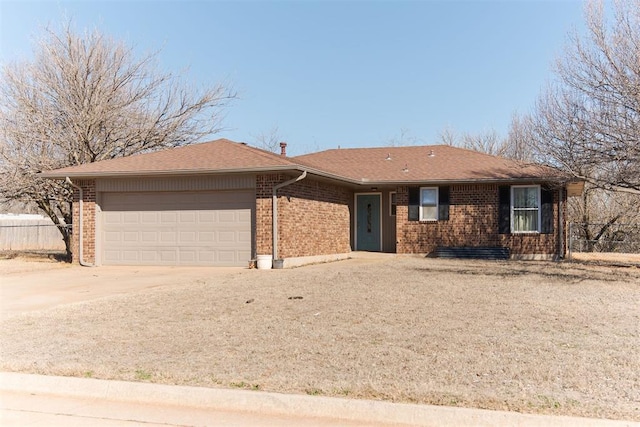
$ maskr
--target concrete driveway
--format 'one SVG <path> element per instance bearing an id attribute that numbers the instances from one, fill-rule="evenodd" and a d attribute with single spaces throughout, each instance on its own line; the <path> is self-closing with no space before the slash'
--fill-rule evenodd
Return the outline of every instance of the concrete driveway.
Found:
<path id="1" fill-rule="evenodd" d="M 179 286 L 195 281 L 237 273 L 246 269 L 242 268 L 174 267 L 107 266 L 96 268 L 81 267 L 59 262 L 42 262 L 12 259 L 0 261 L 0 318 L 4 319 L 22 313 L 47 309 L 62 305 L 91 300 L 126 293 L 167 286 Z"/>

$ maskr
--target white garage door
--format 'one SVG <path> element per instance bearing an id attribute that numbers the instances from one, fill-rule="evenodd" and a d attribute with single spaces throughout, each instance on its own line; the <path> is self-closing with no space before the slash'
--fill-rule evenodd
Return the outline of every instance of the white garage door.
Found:
<path id="1" fill-rule="evenodd" d="M 246 266 L 251 258 L 251 215 L 255 199 L 252 191 L 212 191 L 208 192 L 150 192 L 102 193 L 101 201 L 102 213 L 102 263 L 106 265 L 197 265 L 220 266 Z"/>

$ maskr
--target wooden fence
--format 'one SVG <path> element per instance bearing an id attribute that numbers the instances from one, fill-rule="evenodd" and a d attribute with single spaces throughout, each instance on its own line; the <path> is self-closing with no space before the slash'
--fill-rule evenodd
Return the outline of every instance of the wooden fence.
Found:
<path id="1" fill-rule="evenodd" d="M 58 229 L 50 219 L 12 219 L 0 218 L 0 250 L 58 250 L 65 251 L 65 246 L 61 234 Z"/>

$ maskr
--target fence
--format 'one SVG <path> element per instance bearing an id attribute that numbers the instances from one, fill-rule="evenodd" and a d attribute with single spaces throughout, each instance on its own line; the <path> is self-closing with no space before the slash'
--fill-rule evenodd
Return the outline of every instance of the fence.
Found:
<path id="1" fill-rule="evenodd" d="M 631 254 L 636 254 L 640 253 L 640 224 L 618 224 L 592 223 L 588 224 L 572 223 L 569 225 L 568 246 L 569 257 L 574 252 L 628 253 Z"/>
<path id="2" fill-rule="evenodd" d="M 59 230 L 50 219 L 34 219 L 28 218 L 24 219 L 17 216 L 14 218 L 0 218 L 0 250 L 65 250 L 65 245 Z"/>

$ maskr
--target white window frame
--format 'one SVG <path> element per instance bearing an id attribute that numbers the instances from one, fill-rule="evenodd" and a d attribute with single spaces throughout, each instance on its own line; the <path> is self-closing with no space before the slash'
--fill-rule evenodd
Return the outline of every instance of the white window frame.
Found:
<path id="1" fill-rule="evenodd" d="M 396 191 L 393 191 L 389 192 L 389 215 L 392 216 L 396 216 L 397 210 L 397 193 Z M 393 207 L 395 206 L 396 208 L 396 213 L 393 212 Z M 394 201 L 394 195 L 396 198 L 395 204 Z"/>
<path id="2" fill-rule="evenodd" d="M 439 187 L 420 187 L 419 200 L 419 215 L 420 221 L 438 221 L 439 213 Z M 423 210 L 423 199 L 422 201 L 423 190 L 435 190 L 435 217 L 431 217 L 425 218 Z"/>
<path id="3" fill-rule="evenodd" d="M 538 234 L 541 232 L 542 220 L 541 192 L 541 185 L 516 185 L 511 187 L 510 202 L 510 229 L 513 234 Z M 519 188 L 537 188 L 537 208 L 514 208 L 514 202 L 515 198 L 514 195 L 515 189 Z M 516 210 L 521 211 L 529 210 L 529 211 L 537 209 L 537 230 L 516 230 L 515 227 L 514 215 Z"/>

